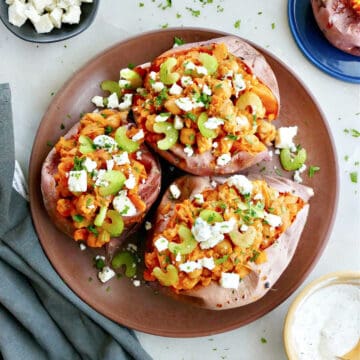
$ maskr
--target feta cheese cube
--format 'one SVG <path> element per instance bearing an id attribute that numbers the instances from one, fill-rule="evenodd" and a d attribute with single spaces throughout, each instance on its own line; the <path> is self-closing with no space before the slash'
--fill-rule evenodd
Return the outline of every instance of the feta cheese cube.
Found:
<path id="1" fill-rule="evenodd" d="M 95 106 L 100 107 L 104 107 L 104 98 L 101 96 L 94 96 L 91 100 L 91 102 L 95 104 Z"/>
<path id="2" fill-rule="evenodd" d="M 118 193 L 118 194 L 113 200 L 113 205 L 114 209 L 124 216 L 132 216 L 136 215 L 137 211 L 136 207 L 135 206 L 132 202 L 127 196 L 127 191 L 123 190 Z"/>
<path id="3" fill-rule="evenodd" d="M 172 95 L 180 95 L 182 93 L 183 89 L 182 87 L 175 83 L 170 87 L 169 92 L 169 94 Z"/>
<path id="4" fill-rule="evenodd" d="M 154 242 L 154 245 L 160 253 L 161 252 L 165 250 L 168 249 L 169 242 L 165 237 L 161 236 Z"/>
<path id="5" fill-rule="evenodd" d="M 226 273 L 222 272 L 221 275 L 220 282 L 219 280 L 220 285 L 224 288 L 231 289 L 237 289 L 239 285 L 240 281 L 240 277 L 239 274 L 233 273 Z"/>
<path id="6" fill-rule="evenodd" d="M 113 108 L 118 108 L 119 106 L 119 102 L 118 95 L 116 93 L 112 93 L 108 98 L 108 102 L 107 107 L 110 108 L 115 109 Z"/>
<path id="7" fill-rule="evenodd" d="M 18 0 L 14 0 L 14 2 L 9 6 L 8 10 L 8 14 L 9 22 L 14 25 L 20 27 L 26 22 L 27 18 L 26 14 L 25 13 L 26 8 L 25 4 L 24 4 Z"/>
<path id="8" fill-rule="evenodd" d="M 105 283 L 115 276 L 115 272 L 109 267 L 108 266 L 104 266 L 102 270 L 99 273 L 98 271 L 98 276 L 99 280 L 103 283 Z"/>
<path id="9" fill-rule="evenodd" d="M 97 168 L 97 164 L 96 161 L 91 160 L 90 158 L 86 157 L 84 161 L 83 160 L 82 165 L 86 170 L 86 171 L 90 173 Z"/>
<path id="10" fill-rule="evenodd" d="M 179 267 L 180 271 L 187 272 L 185 273 L 190 273 L 198 269 L 202 269 L 202 265 L 199 262 L 195 261 L 187 261 L 187 262 L 180 264 Z"/>
<path id="11" fill-rule="evenodd" d="M 52 22 L 55 27 L 60 29 L 62 24 L 62 20 L 63 10 L 60 8 L 55 7 L 50 13 L 50 18 Z M 103 106 L 102 104 L 101 106 Z"/>
<path id="12" fill-rule="evenodd" d="M 298 129 L 297 125 L 292 127 L 280 127 L 277 132 L 277 134 L 275 140 L 275 147 L 280 149 L 289 148 L 293 152 L 296 148 L 294 142 L 293 144 L 293 139 L 297 134 Z"/>
<path id="13" fill-rule="evenodd" d="M 155 92 L 159 92 L 164 89 L 164 84 L 161 82 L 156 82 L 150 85 L 152 86 L 152 87 Z"/>
<path id="14" fill-rule="evenodd" d="M 122 153 L 114 155 L 113 156 L 114 162 L 115 160 L 116 165 L 121 165 L 130 164 L 130 161 L 128 156 L 128 152 L 122 152 Z"/>
<path id="15" fill-rule="evenodd" d="M 68 7 L 68 8 L 65 14 L 62 15 L 62 22 L 64 23 L 73 24 L 77 24 L 80 22 L 81 10 L 80 6 L 73 5 L 73 6 Z"/>
<path id="16" fill-rule="evenodd" d="M 169 189 L 170 191 L 171 196 L 175 199 L 179 199 L 181 195 L 181 191 L 180 190 L 176 184 L 172 184 Z"/>
<path id="17" fill-rule="evenodd" d="M 77 171 L 70 171 L 69 174 L 68 181 L 68 185 L 69 191 L 74 192 L 85 192 L 87 189 L 87 174 L 85 170 L 79 170 Z"/>
<path id="18" fill-rule="evenodd" d="M 39 14 L 43 14 L 44 11 L 46 6 L 50 5 L 52 2 L 52 0 L 30 0 L 30 2 Z"/>

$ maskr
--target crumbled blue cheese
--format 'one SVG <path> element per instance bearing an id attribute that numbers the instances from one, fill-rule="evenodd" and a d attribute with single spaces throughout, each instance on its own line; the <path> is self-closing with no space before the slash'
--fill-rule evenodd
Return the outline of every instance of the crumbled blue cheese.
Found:
<path id="1" fill-rule="evenodd" d="M 187 272 L 185 273 L 190 273 L 198 269 L 202 269 L 202 265 L 199 262 L 195 261 L 187 261 L 187 262 L 180 264 L 179 267 L 180 271 Z"/>
<path id="2" fill-rule="evenodd" d="M 150 79 L 155 81 L 157 77 L 157 73 L 153 71 L 152 70 L 149 74 Z"/>
<path id="3" fill-rule="evenodd" d="M 81 251 L 85 251 L 87 248 L 87 246 L 85 244 L 81 243 L 79 245 Z"/>
<path id="4" fill-rule="evenodd" d="M 118 108 L 121 110 L 127 110 L 132 106 L 132 102 L 133 94 L 124 94 L 123 99 L 123 100 L 120 104 L 119 102 Z"/>
<path id="5" fill-rule="evenodd" d="M 125 180 L 125 185 L 127 189 L 131 189 L 130 190 L 135 188 L 136 184 L 136 180 L 135 176 L 131 173 L 130 173 L 126 181 Z"/>
<path id="6" fill-rule="evenodd" d="M 208 269 L 209 270 L 213 270 L 215 267 L 215 263 L 213 257 L 206 257 L 198 260 L 202 266 L 203 267 Z"/>
<path id="7" fill-rule="evenodd" d="M 219 282 L 221 287 L 229 289 L 237 289 L 239 285 L 240 281 L 240 277 L 239 274 L 233 273 L 226 273 L 222 272 L 221 275 L 220 281 Z"/>
<path id="8" fill-rule="evenodd" d="M 69 174 L 68 181 L 68 185 L 69 191 L 74 192 L 85 192 L 87 189 L 87 174 L 85 170 L 79 170 L 77 171 L 70 171 Z"/>
<path id="9" fill-rule="evenodd" d="M 204 127 L 208 129 L 217 129 L 219 126 L 224 124 L 224 120 L 220 119 L 222 118 L 214 117 L 209 117 L 207 121 L 204 123 Z"/>
<path id="10" fill-rule="evenodd" d="M 243 175 L 234 175 L 229 178 L 228 178 L 227 182 L 230 186 L 234 186 L 242 195 L 251 194 L 253 187 L 252 183 L 248 178 Z"/>
<path id="11" fill-rule="evenodd" d="M 156 83 L 152 83 L 151 85 L 153 89 L 155 92 L 159 92 L 164 89 L 165 86 L 164 85 L 162 82 L 154 82 Z"/>
<path id="12" fill-rule="evenodd" d="M 114 160 L 112 159 L 108 160 L 106 160 L 107 170 L 110 171 L 113 169 L 114 165 Z"/>
<path id="13" fill-rule="evenodd" d="M 104 107 L 104 98 L 101 96 L 95 96 L 90 100 L 96 105 L 94 106 L 100 107 Z"/>
<path id="14" fill-rule="evenodd" d="M 118 83 L 120 84 L 118 85 L 122 88 L 126 88 L 125 89 L 129 87 L 131 84 L 129 80 L 124 79 L 120 79 Z"/>
<path id="15" fill-rule="evenodd" d="M 118 108 L 119 106 L 119 102 L 118 95 L 116 93 L 112 93 L 108 98 L 108 102 L 107 107 L 113 109 Z"/>
<path id="16" fill-rule="evenodd" d="M 139 280 L 133 280 L 133 285 L 136 287 L 140 287 L 141 283 L 141 281 Z"/>
<path id="17" fill-rule="evenodd" d="M 184 67 L 185 71 L 191 71 L 196 69 L 196 65 L 191 61 L 187 61 L 184 63 Z"/>
<path id="18" fill-rule="evenodd" d="M 176 106 L 177 106 L 182 110 L 186 112 L 191 111 L 193 108 L 193 103 L 191 99 L 187 97 L 183 97 L 183 98 L 176 99 L 175 102 Z"/>
<path id="19" fill-rule="evenodd" d="M 175 115 L 174 122 L 174 127 L 176 130 L 180 130 L 184 127 L 184 123 L 181 117 L 177 115 Z"/>
<path id="20" fill-rule="evenodd" d="M 186 146 L 184 149 L 184 153 L 188 156 L 186 157 L 191 157 L 194 153 L 194 151 L 192 147 L 190 146 Z"/>
<path id="21" fill-rule="evenodd" d="M 97 135 L 93 140 L 94 145 L 100 148 L 106 149 L 110 153 L 116 150 L 117 148 L 117 144 L 115 140 L 111 137 L 107 135 Z"/>
<path id="22" fill-rule="evenodd" d="M 235 118 L 236 124 L 239 129 L 240 130 L 248 127 L 249 123 L 249 122 L 248 118 L 244 115 L 240 115 Z"/>
<path id="23" fill-rule="evenodd" d="M 169 118 L 171 114 L 169 113 L 161 113 L 155 117 L 155 122 L 165 122 L 168 118 L 169 120 Z"/>
<path id="24" fill-rule="evenodd" d="M 90 173 L 96 169 L 97 168 L 97 164 L 96 161 L 91 160 L 90 158 L 86 157 L 84 161 L 83 160 L 82 165 L 86 170 L 86 171 Z"/>
<path id="25" fill-rule="evenodd" d="M 144 133 L 143 129 L 140 129 L 136 134 L 132 136 L 132 140 L 134 141 L 138 141 L 144 138 Z"/>
<path id="26" fill-rule="evenodd" d="M 240 92 L 246 89 L 246 85 L 244 80 L 241 74 L 235 74 L 234 78 L 233 79 L 233 86 L 235 90 L 235 96 L 238 97 Z"/>
<path id="27" fill-rule="evenodd" d="M 157 249 L 160 252 L 164 251 L 168 249 L 169 242 L 165 237 L 161 236 L 154 242 L 154 245 Z"/>
<path id="28" fill-rule="evenodd" d="M 125 151 L 119 154 L 113 155 L 113 160 L 115 161 L 116 165 L 121 165 L 130 164 L 130 161 L 128 156 L 128 152 Z"/>
<path id="29" fill-rule="evenodd" d="M 175 199 L 179 199 L 181 195 L 181 191 L 180 190 L 176 184 L 172 184 L 169 189 L 170 191 L 171 196 Z"/>
<path id="30" fill-rule="evenodd" d="M 224 166 L 228 164 L 229 162 L 230 164 L 231 159 L 231 155 L 230 153 L 226 153 L 221 155 L 217 158 L 216 162 L 218 166 Z"/>
<path id="31" fill-rule="evenodd" d="M 248 226 L 246 224 L 242 224 L 240 228 L 241 233 L 242 232 L 246 232 L 248 230 Z"/>
<path id="32" fill-rule="evenodd" d="M 292 151 L 296 151 L 296 147 L 293 141 L 293 139 L 297 134 L 298 129 L 297 125 L 292 127 L 280 127 L 277 131 L 277 132 L 275 140 L 275 147 L 280 149 L 284 149 L 288 148 Z"/>
<path id="33" fill-rule="evenodd" d="M 199 193 L 200 194 L 196 194 L 195 193 L 194 198 L 197 204 L 202 205 L 204 203 L 204 199 L 203 195 Z"/>
<path id="34" fill-rule="evenodd" d="M 104 266 L 102 270 L 98 272 L 98 276 L 99 280 L 103 283 L 105 283 L 115 276 L 115 272 L 109 267 L 108 266 Z"/>
<path id="35" fill-rule="evenodd" d="M 180 95 L 182 93 L 183 89 L 182 87 L 175 83 L 170 87 L 169 92 L 169 94 L 172 95 Z"/>
<path id="36" fill-rule="evenodd" d="M 280 216 L 272 214 L 266 213 L 265 214 L 264 219 L 270 226 L 275 228 L 281 225 L 282 224 L 282 220 Z"/>
<path id="37" fill-rule="evenodd" d="M 120 215 L 127 216 L 132 216 L 136 215 L 137 211 L 135 206 L 132 202 L 127 196 L 127 190 L 123 190 L 118 193 L 118 194 L 113 200 L 113 205 L 114 209 L 120 213 Z"/>
<path id="38" fill-rule="evenodd" d="M 262 193 L 258 193 L 254 195 L 253 199 L 256 200 L 262 200 L 263 198 L 263 197 Z"/>
<path id="39" fill-rule="evenodd" d="M 304 163 L 299 169 L 295 171 L 293 177 L 294 181 L 298 183 L 302 183 L 303 179 L 302 180 L 301 173 L 303 173 L 306 169 L 307 167 Z"/>
<path id="40" fill-rule="evenodd" d="M 208 73 L 207 69 L 203 66 L 196 66 L 196 71 L 198 75 L 207 75 Z"/>
<path id="41" fill-rule="evenodd" d="M 204 94 L 209 96 L 212 95 L 212 92 L 210 88 L 207 84 L 204 84 L 202 88 L 202 91 Z"/>
<path id="42" fill-rule="evenodd" d="M 136 152 L 136 159 L 138 160 L 142 160 L 142 150 L 141 152 L 140 150 Z"/>
<path id="43" fill-rule="evenodd" d="M 186 87 L 192 85 L 193 83 L 193 81 L 191 77 L 189 76 L 182 76 L 180 80 L 181 84 L 182 87 Z"/>

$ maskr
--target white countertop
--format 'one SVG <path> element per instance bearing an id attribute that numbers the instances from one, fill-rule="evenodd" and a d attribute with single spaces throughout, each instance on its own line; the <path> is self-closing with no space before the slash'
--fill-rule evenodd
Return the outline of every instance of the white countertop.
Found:
<path id="1" fill-rule="evenodd" d="M 360 266 L 360 166 L 354 165 L 355 161 L 360 161 L 360 139 L 343 132 L 345 128 L 354 128 L 360 131 L 360 86 L 336 80 L 317 69 L 303 56 L 293 40 L 287 21 L 287 0 L 256 1 L 216 0 L 202 7 L 199 0 L 174 1 L 171 9 L 161 10 L 158 5 L 167 1 L 135 0 L 102 0 L 96 20 L 87 31 L 75 38 L 59 43 L 40 45 L 25 42 L 17 38 L 0 23 L 0 83 L 10 82 L 13 98 L 14 127 L 17 158 L 26 173 L 33 141 L 39 123 L 51 99 L 51 93 L 57 91 L 76 70 L 103 49 L 130 36 L 149 30 L 158 29 L 163 25 L 176 26 L 194 26 L 215 29 L 233 33 L 250 40 L 266 48 L 285 62 L 306 84 L 319 103 L 328 120 L 336 144 L 340 170 L 340 192 L 338 213 L 330 240 L 320 260 L 304 283 L 327 273 L 339 270 L 358 270 Z M 286 358 L 283 348 L 282 331 L 285 314 L 296 293 L 279 307 L 253 323 L 233 331 L 208 337 L 189 339 L 175 339 L 137 333 L 145 349 L 157 360 L 221 359 L 255 359 L 280 360 Z M 358 170 L 359 184 L 350 182 L 349 172 Z M 194 17 L 186 7 L 202 10 L 199 17 Z M 241 20 L 239 29 L 234 27 L 236 20 Z M 263 336 L 268 341 L 264 345 L 260 340 Z M 343 159 L 345 155 L 349 156 L 348 162 Z M 140 2 L 144 3 L 144 7 L 139 7 Z M 181 14 L 180 18 L 175 17 L 177 13 Z M 219 11 L 218 5 L 225 10 Z"/>

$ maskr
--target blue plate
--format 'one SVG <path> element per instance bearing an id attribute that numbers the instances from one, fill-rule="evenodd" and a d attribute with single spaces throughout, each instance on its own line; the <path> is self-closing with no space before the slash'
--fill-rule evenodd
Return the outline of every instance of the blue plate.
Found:
<path id="1" fill-rule="evenodd" d="M 310 0 L 288 0 L 288 13 L 289 25 L 292 33 L 298 46 L 307 58 L 315 65 L 323 71 L 332 76 L 338 79 L 354 83 L 360 83 L 360 58 L 346 53 L 339 50 L 330 44 L 320 30 L 317 24 L 312 11 Z"/>

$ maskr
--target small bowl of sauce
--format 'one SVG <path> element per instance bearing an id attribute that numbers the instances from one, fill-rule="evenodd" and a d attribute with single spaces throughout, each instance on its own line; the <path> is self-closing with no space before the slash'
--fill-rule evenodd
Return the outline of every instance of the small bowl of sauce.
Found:
<path id="1" fill-rule="evenodd" d="M 356 360 L 360 359 L 360 272 L 338 272 L 326 275 L 314 281 L 305 287 L 296 298 L 290 307 L 285 320 L 284 331 L 284 342 L 286 354 L 290 360 Z"/>

